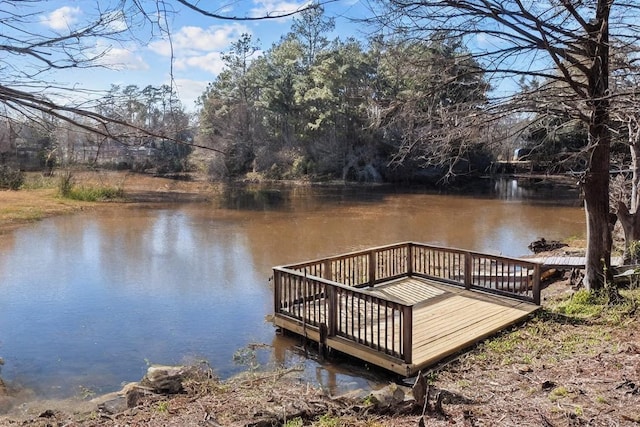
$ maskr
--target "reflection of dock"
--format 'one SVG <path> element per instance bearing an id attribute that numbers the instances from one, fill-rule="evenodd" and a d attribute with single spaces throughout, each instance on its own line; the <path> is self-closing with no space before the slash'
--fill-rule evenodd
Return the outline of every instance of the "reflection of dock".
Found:
<path id="1" fill-rule="evenodd" d="M 407 376 L 487 337 L 524 318 L 537 309 L 540 299 L 539 276 L 541 266 L 533 262 L 460 250 L 430 246 L 409 242 L 292 265 L 274 268 L 274 323 L 280 327 L 321 343 L 326 346 L 403 375 Z"/>

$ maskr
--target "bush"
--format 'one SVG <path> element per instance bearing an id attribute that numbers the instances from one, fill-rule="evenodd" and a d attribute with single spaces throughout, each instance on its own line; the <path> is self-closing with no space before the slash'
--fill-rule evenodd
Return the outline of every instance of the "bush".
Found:
<path id="1" fill-rule="evenodd" d="M 58 186 L 59 194 L 62 197 L 69 197 L 74 186 L 74 179 L 73 175 L 70 171 L 66 171 L 61 175 Z"/>
<path id="2" fill-rule="evenodd" d="M 22 185 L 24 183 L 25 177 L 24 173 L 20 170 L 14 169 L 7 165 L 0 165 L 0 188 L 3 189 L 18 190 Z"/>

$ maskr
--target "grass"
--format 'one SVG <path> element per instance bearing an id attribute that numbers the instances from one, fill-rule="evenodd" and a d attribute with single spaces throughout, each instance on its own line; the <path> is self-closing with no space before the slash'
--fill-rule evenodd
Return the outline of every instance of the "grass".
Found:
<path id="1" fill-rule="evenodd" d="M 78 187 L 74 187 L 69 190 L 60 193 L 61 197 L 69 199 L 88 202 L 92 202 L 114 200 L 122 200 L 124 197 L 124 191 L 122 188 L 103 186 L 80 186 Z"/>
<path id="2" fill-rule="evenodd" d="M 554 402 L 569 395 L 569 392 L 567 388 L 563 386 L 561 386 L 554 388 L 549 394 L 549 399 L 553 402 Z"/>
<path id="3" fill-rule="evenodd" d="M 640 288 L 636 287 L 626 289 L 618 289 L 623 300 L 615 304 L 610 304 L 604 292 L 593 292 L 585 290 L 579 290 L 570 297 L 560 301 L 551 308 L 552 312 L 558 314 L 566 316 L 571 319 L 582 321 L 587 320 L 593 322 L 614 325 L 619 325 L 629 319 L 629 314 L 635 313 L 640 305 Z"/>
<path id="4" fill-rule="evenodd" d="M 77 187 L 74 176 L 72 172 L 68 171 L 59 176 L 58 187 L 58 192 L 60 197 L 79 201 L 92 202 L 112 200 L 121 200 L 124 196 L 124 190 L 121 185 L 117 187 L 104 185 L 92 185 L 84 184 Z"/>
<path id="5" fill-rule="evenodd" d="M 599 294 L 581 290 L 542 309 L 525 323 L 483 343 L 471 357 L 478 363 L 491 364 L 499 366 L 520 365 L 555 365 L 560 361 L 580 355 L 594 356 L 601 347 L 616 351 L 617 345 L 612 335 L 612 328 L 623 327 L 630 327 L 640 303 L 640 289 L 624 289 L 619 291 L 623 298 L 623 303 L 613 305 L 607 304 L 607 299 Z"/>
<path id="6" fill-rule="evenodd" d="M 0 218 L 10 218 L 11 221 L 22 222 L 30 222 L 39 220 L 43 218 L 44 214 L 42 210 L 38 208 L 34 207 L 28 208 L 11 207 L 8 207 L 0 209 Z"/>

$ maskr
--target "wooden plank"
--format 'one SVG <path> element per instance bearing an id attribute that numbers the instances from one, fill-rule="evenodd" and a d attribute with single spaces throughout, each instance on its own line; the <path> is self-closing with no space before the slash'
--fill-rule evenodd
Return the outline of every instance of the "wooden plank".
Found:
<path id="1" fill-rule="evenodd" d="M 411 375 L 416 372 L 411 371 L 410 365 L 404 363 L 400 360 L 381 353 L 369 348 L 352 342 L 339 337 L 332 337 L 327 340 L 328 346 L 334 349 L 349 355 L 396 373 L 400 375 L 407 376 Z"/>
<path id="2" fill-rule="evenodd" d="M 432 286 L 428 283 L 422 282 L 417 279 L 410 279 L 408 280 L 402 280 L 387 284 L 374 287 L 366 290 L 369 294 L 383 298 L 387 298 L 391 297 L 402 301 L 408 304 L 416 304 L 438 296 L 444 294 L 446 290 Z"/>
<path id="3" fill-rule="evenodd" d="M 500 322 L 504 321 L 508 322 L 514 319 L 525 317 L 531 312 L 520 310 L 509 309 L 495 310 L 479 310 L 475 315 L 457 319 L 453 317 L 450 322 L 439 322 L 421 330 L 414 330 L 414 346 L 420 345 L 417 343 L 431 343 L 440 340 L 450 338 L 451 335 L 461 332 L 473 338 L 473 336 L 479 329 L 483 329 L 488 322 L 496 320 Z"/>
<path id="4" fill-rule="evenodd" d="M 418 366 L 432 363 L 458 351 L 471 346 L 483 339 L 525 318 L 529 314 L 511 315 L 506 315 L 503 313 L 486 319 L 472 328 L 462 328 L 447 335 L 436 341 L 427 342 L 416 344 L 414 341 L 414 356 L 413 363 Z"/>

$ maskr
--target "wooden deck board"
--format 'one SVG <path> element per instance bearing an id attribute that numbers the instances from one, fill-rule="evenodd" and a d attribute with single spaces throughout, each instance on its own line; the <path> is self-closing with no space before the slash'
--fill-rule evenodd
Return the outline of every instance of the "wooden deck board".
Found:
<path id="1" fill-rule="evenodd" d="M 524 318 L 537 309 L 535 305 L 517 302 L 511 308 L 481 300 L 469 301 L 474 300 L 473 296 L 458 296 L 453 297 L 447 306 L 428 307 L 431 312 L 426 315 L 420 311 L 414 313 L 414 321 L 418 318 L 423 318 L 423 323 L 414 324 L 413 337 L 413 364 L 419 366 L 432 363 L 471 345 L 484 338 Z M 450 311 L 452 307 L 464 307 L 464 310 Z M 432 322 L 424 322 L 424 319 L 438 319 Z"/>
<path id="2" fill-rule="evenodd" d="M 428 281 L 416 278 L 407 278 L 376 286 L 367 290 L 369 294 L 381 297 L 392 297 L 400 300 L 408 304 L 415 304 L 426 301 L 432 298 L 445 294 L 447 291 L 440 287 L 433 286 L 433 284 Z"/>

